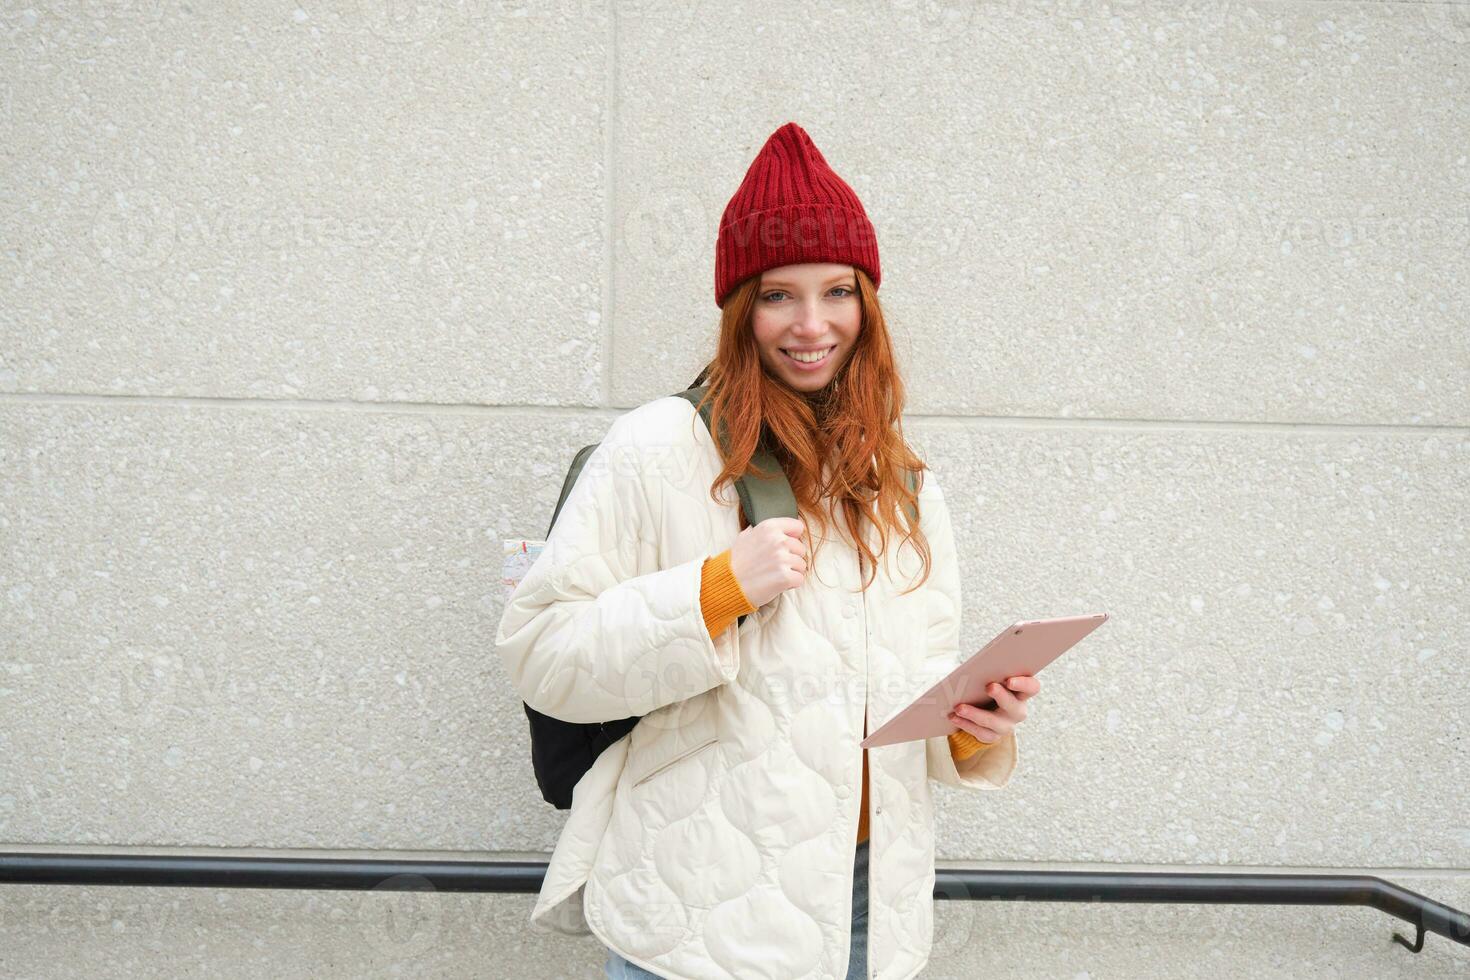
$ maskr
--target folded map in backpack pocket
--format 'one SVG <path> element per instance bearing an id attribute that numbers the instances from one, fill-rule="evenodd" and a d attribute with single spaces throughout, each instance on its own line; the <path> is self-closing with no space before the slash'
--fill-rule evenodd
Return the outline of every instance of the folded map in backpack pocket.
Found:
<path id="1" fill-rule="evenodd" d="M 543 550 L 547 542 L 543 540 L 525 539 L 503 539 L 502 583 L 504 590 L 504 597 L 508 600 Z"/>

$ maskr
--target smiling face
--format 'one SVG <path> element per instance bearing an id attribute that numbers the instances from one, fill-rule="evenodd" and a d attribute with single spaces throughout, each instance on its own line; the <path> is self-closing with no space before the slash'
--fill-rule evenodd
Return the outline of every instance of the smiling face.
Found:
<path id="1" fill-rule="evenodd" d="M 763 273 L 753 315 L 753 329 L 762 362 L 768 371 L 798 392 L 814 393 L 830 383 L 854 349 L 861 326 L 861 306 L 852 265 L 830 263 L 804 263 L 774 268 Z"/>

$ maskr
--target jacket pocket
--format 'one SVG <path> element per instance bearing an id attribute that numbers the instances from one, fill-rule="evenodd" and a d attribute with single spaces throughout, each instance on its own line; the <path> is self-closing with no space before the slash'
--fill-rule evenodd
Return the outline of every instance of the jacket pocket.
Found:
<path id="1" fill-rule="evenodd" d="M 639 786 L 665 770 L 719 742 L 717 706 L 710 696 L 698 696 L 669 706 L 642 717 L 630 734 L 627 773 L 631 786 Z"/>
<path id="2" fill-rule="evenodd" d="M 655 766 L 644 771 L 640 766 L 639 774 L 635 775 L 633 784 L 635 788 L 642 785 L 676 764 L 717 743 L 719 738 L 712 736 L 704 741 L 684 749 L 670 758 L 660 762 Z"/>

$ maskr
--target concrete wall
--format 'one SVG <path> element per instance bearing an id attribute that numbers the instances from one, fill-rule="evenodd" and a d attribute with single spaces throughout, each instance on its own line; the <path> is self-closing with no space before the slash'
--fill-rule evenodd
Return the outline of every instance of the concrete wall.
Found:
<path id="1" fill-rule="evenodd" d="M 1373 873 L 1470 909 L 1470 686 L 1467 677 L 1470 468 L 1470 4 L 1317 0 L 912 0 L 811 3 L 490 0 L 234 2 L 68 0 L 0 8 L 0 848 L 546 856 L 563 820 L 535 794 L 522 711 L 489 644 L 501 610 L 498 540 L 543 533 L 571 455 L 626 409 L 687 384 L 712 353 L 714 223 L 766 135 L 796 119 L 864 199 L 880 235 L 884 298 L 912 391 L 906 428 L 948 488 L 964 558 L 967 640 L 981 642 L 1012 619 L 1108 610 L 1113 621 L 1048 671 L 1026 726 L 1025 764 L 1005 794 L 943 797 L 942 858 L 990 867 Z M 5 886 L 0 889 L 0 976 L 601 976 L 602 947 L 525 930 L 532 897 Z M 1433 936 L 1418 957 L 1389 941 L 1406 924 L 1360 908 L 939 903 L 932 977 L 1462 977 L 1470 951 Z"/>

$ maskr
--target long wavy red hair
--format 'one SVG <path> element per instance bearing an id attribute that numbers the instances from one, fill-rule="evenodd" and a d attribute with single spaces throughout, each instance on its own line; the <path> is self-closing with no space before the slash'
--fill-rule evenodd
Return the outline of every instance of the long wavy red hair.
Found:
<path id="1" fill-rule="evenodd" d="M 770 475 L 750 464 L 757 445 L 766 447 L 783 466 L 801 514 L 815 519 L 826 537 L 827 522 L 818 501 L 830 497 L 834 514 L 840 513 L 866 567 L 876 575 L 877 558 L 858 529 L 866 521 L 878 528 L 881 552 L 887 553 L 890 536 L 898 540 L 898 547 L 910 539 L 923 562 L 923 574 L 905 594 L 918 588 L 930 575 L 931 557 L 928 542 L 917 523 L 910 527 L 905 508 L 911 503 L 917 512 L 917 493 L 908 490 L 904 470 L 915 470 L 921 487 L 926 466 L 903 438 L 901 417 L 906 395 L 875 288 L 865 271 L 853 266 L 861 308 L 861 325 L 852 353 L 827 386 L 814 393 L 797 392 L 764 369 L 753 331 L 754 310 L 760 293 L 761 274 L 753 275 L 736 287 L 723 305 L 716 356 L 701 376 L 709 389 L 699 405 L 711 404 L 711 432 L 724 430 L 727 444 L 719 448 L 725 465 L 710 490 L 711 496 L 744 474 Z M 814 568 L 815 554 L 809 527 L 806 534 L 808 569 Z M 828 484 L 821 483 L 824 461 L 831 468 Z M 861 583 L 865 592 L 873 577 Z"/>

